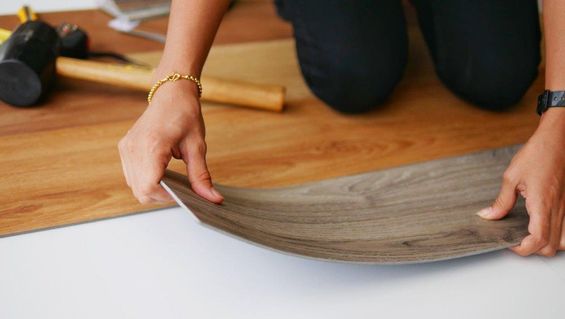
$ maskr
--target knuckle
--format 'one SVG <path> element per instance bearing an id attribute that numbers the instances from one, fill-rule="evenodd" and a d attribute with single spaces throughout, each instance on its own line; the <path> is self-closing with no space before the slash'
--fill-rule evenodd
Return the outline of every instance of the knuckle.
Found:
<path id="1" fill-rule="evenodd" d="M 201 181 L 206 181 L 211 180 L 211 176 L 209 172 L 206 169 L 198 174 L 197 179 Z"/>
<path id="2" fill-rule="evenodd" d="M 127 138 L 122 138 L 118 143 L 118 149 L 123 152 L 124 151 L 128 149 L 128 142 Z"/>
<path id="3" fill-rule="evenodd" d="M 197 140 L 193 142 L 192 147 L 198 154 L 205 154 L 207 150 L 207 146 L 204 140 L 202 139 L 197 139 Z"/>
<path id="4" fill-rule="evenodd" d="M 526 257 L 531 255 L 534 253 L 530 251 L 521 251 L 517 253 L 519 254 L 517 255 L 523 256 L 521 257 Z"/>
<path id="5" fill-rule="evenodd" d="M 514 184 L 515 179 L 514 175 L 511 170 L 506 170 L 503 175 L 502 178 L 503 183 L 508 184 Z"/>
<path id="6" fill-rule="evenodd" d="M 547 257 L 552 257 L 556 255 L 556 251 L 555 249 L 550 247 L 547 247 L 543 249 L 537 254 Z"/>
<path id="7" fill-rule="evenodd" d="M 525 257 L 530 255 L 531 253 L 531 252 L 523 250 L 518 248 L 519 249 L 514 249 L 513 252 L 520 256 Z"/>
<path id="8" fill-rule="evenodd" d="M 495 206 L 499 207 L 504 206 L 505 200 L 500 196 L 498 196 L 495 200 L 493 204 L 493 206 Z"/>
<path id="9" fill-rule="evenodd" d="M 147 196 L 140 196 L 139 198 L 138 196 L 138 201 L 142 204 L 148 204 L 152 202 L 151 198 Z"/>
<path id="10" fill-rule="evenodd" d="M 548 245 L 549 243 L 549 239 L 546 237 L 542 237 L 539 242 L 540 245 Z"/>
<path id="11" fill-rule="evenodd" d="M 156 186 L 152 184 L 148 183 L 144 183 L 140 185 L 139 184 L 138 191 L 141 197 L 143 197 L 148 196 L 154 193 L 156 189 Z"/>
<path id="12" fill-rule="evenodd" d="M 540 246 L 544 246 L 548 245 L 549 241 L 550 240 L 546 237 L 548 236 L 537 236 L 535 237 L 534 238 L 535 242 L 538 247 Z"/>

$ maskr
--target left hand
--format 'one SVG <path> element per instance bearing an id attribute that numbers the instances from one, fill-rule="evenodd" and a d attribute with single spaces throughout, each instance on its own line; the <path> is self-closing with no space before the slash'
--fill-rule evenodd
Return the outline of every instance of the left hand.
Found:
<path id="1" fill-rule="evenodd" d="M 535 253 L 545 256 L 554 256 L 558 250 L 565 250 L 565 108 L 552 108 L 545 112 L 536 131 L 530 139 L 514 157 L 504 174 L 501 190 L 493 205 L 478 212 L 479 217 L 491 220 L 500 219 L 507 215 L 514 206 L 519 194 L 525 198 L 526 208 L 530 218 L 528 229 L 530 234 L 523 239 L 519 246 L 510 248 L 517 254 L 525 256 Z"/>

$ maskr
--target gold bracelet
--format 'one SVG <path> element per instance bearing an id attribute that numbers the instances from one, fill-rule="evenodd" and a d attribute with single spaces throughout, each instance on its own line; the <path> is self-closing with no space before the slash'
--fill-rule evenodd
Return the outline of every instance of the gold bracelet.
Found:
<path id="1" fill-rule="evenodd" d="M 173 72 L 164 78 L 156 82 L 150 90 L 147 97 L 147 102 L 150 103 L 153 97 L 153 96 L 159 87 L 166 82 L 170 82 L 168 81 L 174 82 L 180 79 L 183 79 L 188 80 L 193 82 L 197 85 L 198 91 L 198 96 L 201 97 L 202 93 L 202 86 L 200 80 L 196 77 L 192 75 L 182 75 L 176 72 Z"/>

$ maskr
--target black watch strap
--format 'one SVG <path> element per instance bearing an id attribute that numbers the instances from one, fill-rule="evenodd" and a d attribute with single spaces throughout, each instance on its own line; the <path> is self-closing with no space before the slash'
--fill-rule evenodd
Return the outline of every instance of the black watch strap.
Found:
<path id="1" fill-rule="evenodd" d="M 553 91 L 545 90 L 542 94 L 538 96 L 537 113 L 541 116 L 548 108 L 553 107 L 565 107 L 565 91 Z"/>

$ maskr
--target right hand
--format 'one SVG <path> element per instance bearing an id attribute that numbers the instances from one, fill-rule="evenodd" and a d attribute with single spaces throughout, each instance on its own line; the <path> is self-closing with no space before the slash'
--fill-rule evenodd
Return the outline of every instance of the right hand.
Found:
<path id="1" fill-rule="evenodd" d="M 142 203 L 170 201 L 171 197 L 159 184 L 172 157 L 183 160 L 187 167 L 188 182 L 193 191 L 200 196 L 214 203 L 221 203 L 223 199 L 222 195 L 214 189 L 206 163 L 205 129 L 196 87 L 193 82 L 181 80 L 171 83 L 166 83 L 159 88 L 151 103 L 130 130 L 120 141 L 118 146 L 125 178 L 135 197 Z"/>

